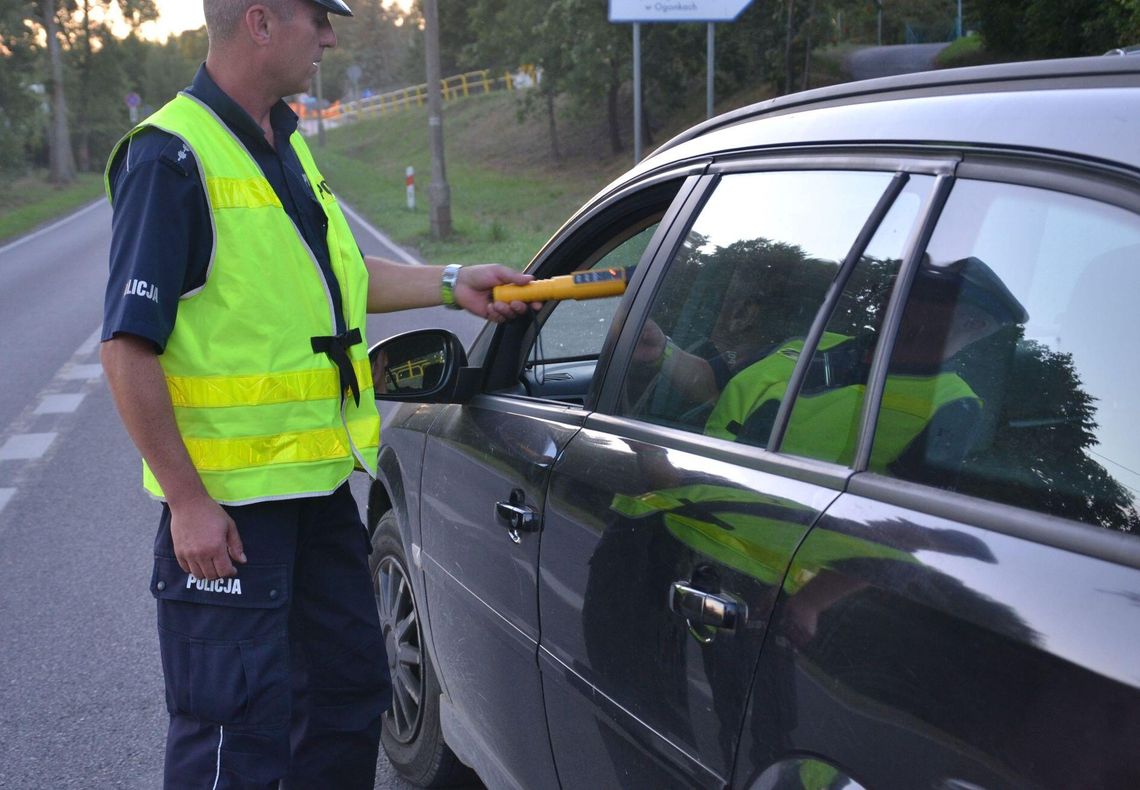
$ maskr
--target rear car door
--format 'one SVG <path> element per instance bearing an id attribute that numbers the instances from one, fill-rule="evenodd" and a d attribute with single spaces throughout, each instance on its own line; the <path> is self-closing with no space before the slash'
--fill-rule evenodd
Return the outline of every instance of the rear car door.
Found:
<path id="1" fill-rule="evenodd" d="M 538 590 L 542 629 L 540 656 L 551 741 L 563 787 L 716 787 L 729 782 L 748 694 L 773 605 L 794 551 L 813 523 L 844 487 L 850 468 L 838 464 L 811 468 L 765 451 L 769 437 L 762 425 L 733 441 L 711 430 L 713 408 L 727 379 L 790 343 L 800 346 L 857 262 L 875 260 L 886 285 L 873 295 L 883 299 L 913 231 L 928 208 L 933 176 L 892 173 L 863 162 L 818 159 L 730 165 L 706 177 L 686 208 L 692 220 L 674 227 L 640 280 L 630 316 L 615 347 L 596 412 L 588 416 L 553 466 L 546 508 Z M 860 314 L 872 336 L 877 328 L 876 303 Z"/>
<path id="2" fill-rule="evenodd" d="M 1140 193 L 1135 182 L 1039 161 L 991 159 L 966 162 L 938 188 L 947 201 L 924 253 L 910 262 L 916 267 L 993 273 L 984 289 L 968 283 L 930 303 L 912 285 L 893 300 L 886 320 L 898 327 L 897 339 L 884 351 L 854 464 L 860 471 L 800 547 L 783 589 L 759 673 L 735 781 L 773 787 L 806 769 L 805 754 L 823 757 L 815 773 L 842 769 L 859 782 L 873 787 L 1140 787 L 1140 674 L 1136 658 L 1140 653 L 1140 439 L 1136 338 L 1140 336 Z M 884 450 L 897 438 L 901 411 L 889 404 L 906 394 L 912 414 L 928 414 L 932 429 L 901 452 Z M 915 387 L 915 361 L 915 339 L 928 359 L 940 359 L 938 386 Z M 811 426 L 791 424 L 783 444 L 789 452 L 809 456 Z M 1007 319 L 963 345 L 959 328 L 1005 311 Z M 970 421 L 945 422 L 938 415 L 961 400 L 969 403 Z M 942 319 L 957 329 L 937 330 Z"/>
<path id="3" fill-rule="evenodd" d="M 542 519 L 549 474 L 554 462 L 583 422 L 599 355 L 621 300 L 621 296 L 583 302 L 548 303 L 539 314 L 488 329 L 472 349 L 472 363 L 482 364 L 483 391 L 465 404 L 444 406 L 428 431 L 421 477 L 422 561 L 434 649 L 445 694 L 440 717 L 446 738 L 463 755 L 478 762 L 479 773 L 495 786 L 557 787 L 548 737 L 537 660 L 538 639 L 537 568 L 544 527 Z M 658 181 L 632 197 L 618 195 L 571 225 L 537 262 L 536 274 L 546 277 L 577 269 L 634 267 L 650 245 L 673 199 L 686 182 L 680 175 Z"/>

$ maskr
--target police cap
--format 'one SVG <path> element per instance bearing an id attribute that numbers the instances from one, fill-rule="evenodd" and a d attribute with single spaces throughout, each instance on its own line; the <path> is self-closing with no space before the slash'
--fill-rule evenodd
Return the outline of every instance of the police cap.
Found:
<path id="1" fill-rule="evenodd" d="M 331 13 L 343 16 L 353 16 L 353 12 L 343 0 L 313 0 L 311 1 L 326 9 Z"/>
<path id="2" fill-rule="evenodd" d="M 921 291 L 956 292 L 956 299 L 973 304 L 1004 323 L 1023 324 L 1028 320 L 1028 313 L 997 274 L 987 264 L 975 257 L 968 257 L 946 264 L 932 265 L 927 258 L 920 267 L 914 289 Z"/>

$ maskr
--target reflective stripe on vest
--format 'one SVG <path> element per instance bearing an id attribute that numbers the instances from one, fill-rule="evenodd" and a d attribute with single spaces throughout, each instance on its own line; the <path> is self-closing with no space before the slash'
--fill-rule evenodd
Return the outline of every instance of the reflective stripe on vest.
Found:
<path id="1" fill-rule="evenodd" d="M 181 138 L 197 160 L 213 223 L 214 248 L 205 285 L 181 298 L 176 325 L 160 358 L 180 433 L 210 495 L 222 503 L 235 504 L 318 494 L 334 490 L 358 465 L 374 475 L 379 433 L 366 340 L 348 351 L 362 393 L 359 407 L 350 397 L 344 400 L 337 368 L 327 355 L 313 353 L 311 338 L 336 334 L 336 318 L 322 270 L 251 155 L 207 106 L 182 93 L 129 134 L 118 146 L 149 125 Z M 342 294 L 345 327 L 364 329 L 368 280 L 361 256 L 343 215 L 299 134 L 290 138 L 313 194 L 327 215 L 330 262 Z M 161 488 L 144 464 L 144 487 L 161 497 Z"/>

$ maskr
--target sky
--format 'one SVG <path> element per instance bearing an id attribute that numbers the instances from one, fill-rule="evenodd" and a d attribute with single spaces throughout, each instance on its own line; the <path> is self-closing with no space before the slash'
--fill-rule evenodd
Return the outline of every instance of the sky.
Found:
<path id="1" fill-rule="evenodd" d="M 160 15 L 157 23 L 147 24 L 143 34 L 150 38 L 163 40 L 171 34 L 201 27 L 204 23 L 201 0 L 154 0 Z M 410 6 L 411 0 L 391 0 L 386 4 L 393 4 L 405 7 Z"/>

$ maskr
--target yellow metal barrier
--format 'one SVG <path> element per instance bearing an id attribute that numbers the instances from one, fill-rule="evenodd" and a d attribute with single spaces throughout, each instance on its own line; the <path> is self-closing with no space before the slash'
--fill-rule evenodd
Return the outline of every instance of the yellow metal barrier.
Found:
<path id="1" fill-rule="evenodd" d="M 427 84 L 419 84 L 349 102 L 334 103 L 320 112 L 297 103 L 290 105 L 303 121 L 320 118 L 332 124 L 352 121 L 364 117 L 376 117 L 424 106 L 426 102 Z M 515 91 L 527 84 L 533 86 L 538 84 L 541 75 L 533 65 L 523 65 L 514 73 L 507 71 L 502 77 L 493 78 L 487 69 L 451 76 L 440 81 L 444 100 L 449 102 L 480 92 L 487 94 L 499 90 Z M 519 76 L 524 76 L 523 84 L 519 83 Z"/>

